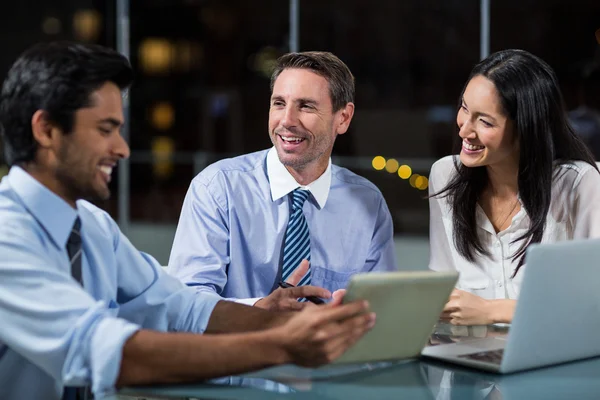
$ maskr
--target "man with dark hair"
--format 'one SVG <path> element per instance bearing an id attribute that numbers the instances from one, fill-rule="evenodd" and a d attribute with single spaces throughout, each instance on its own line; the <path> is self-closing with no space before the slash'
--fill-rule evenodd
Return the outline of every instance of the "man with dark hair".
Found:
<path id="1" fill-rule="evenodd" d="M 3 84 L 0 101 L 0 125 L 10 171 L 0 184 L 0 343 L 0 391 L 2 399 L 72 399 L 88 386 L 97 396 L 109 394 L 119 385 L 184 382 L 238 373 L 282 363 L 316 366 L 337 358 L 373 325 L 374 318 L 363 301 L 341 306 L 339 297 L 330 304 L 297 313 L 274 313 L 226 301 L 208 293 L 198 293 L 162 271 L 160 265 L 151 257 L 136 250 L 107 214 L 83 199 L 106 199 L 110 194 L 108 186 L 114 166 L 130 152 L 119 131 L 124 122 L 121 95 L 132 81 L 132 70 L 127 60 L 115 51 L 98 46 L 67 43 L 50 43 L 33 46 L 16 61 Z"/>
<path id="2" fill-rule="evenodd" d="M 331 155 L 336 137 L 346 132 L 354 114 L 354 78 L 346 65 L 333 54 L 325 52 L 289 53 L 278 59 L 271 81 L 271 94 L 268 131 L 274 148 L 221 161 L 207 167 L 192 182 L 185 199 L 169 263 L 169 271 L 190 286 L 247 304 L 267 309 L 302 309 L 307 303 L 296 301 L 307 296 L 330 297 L 334 291 L 345 287 L 354 273 L 396 269 L 392 220 L 383 196 L 374 184 L 346 169 L 331 164 Z M 284 288 L 290 283 L 298 287 Z"/>

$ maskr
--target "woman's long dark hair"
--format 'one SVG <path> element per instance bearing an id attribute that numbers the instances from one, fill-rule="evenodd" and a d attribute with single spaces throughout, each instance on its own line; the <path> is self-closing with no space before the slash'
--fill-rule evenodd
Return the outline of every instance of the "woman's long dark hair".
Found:
<path id="1" fill-rule="evenodd" d="M 555 74 L 551 67 L 539 58 L 523 50 L 506 50 L 492 54 L 474 67 L 462 91 L 460 101 L 469 82 L 476 76 L 483 76 L 493 82 L 499 95 L 504 111 L 513 124 L 520 151 L 518 177 L 519 196 L 531 222 L 529 230 L 512 242 L 526 239 L 523 245 L 512 255 L 513 261 L 520 259 L 513 276 L 523 264 L 525 251 L 529 244 L 540 242 L 544 233 L 546 217 L 550 207 L 554 165 L 582 160 L 597 168 L 592 154 L 578 135 L 574 132 L 567 119 L 564 103 Z M 487 256 L 491 255 L 483 246 L 477 233 L 476 220 L 476 205 L 488 183 L 486 167 L 464 167 L 456 157 L 454 161 L 456 174 L 446 187 L 432 196 L 448 197 L 452 207 L 454 243 L 459 253 L 473 263 L 477 254 Z"/>

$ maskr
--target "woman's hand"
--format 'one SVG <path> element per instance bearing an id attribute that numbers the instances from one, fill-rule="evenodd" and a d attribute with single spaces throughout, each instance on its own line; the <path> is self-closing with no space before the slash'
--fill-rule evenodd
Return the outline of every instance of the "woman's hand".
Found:
<path id="1" fill-rule="evenodd" d="M 450 296 L 449 300 L 444 308 L 441 318 L 455 325 L 489 325 L 495 323 L 505 322 L 510 323 L 512 319 L 516 302 L 515 300 L 502 299 L 498 300 L 488 300 L 463 290 L 455 289 Z"/>

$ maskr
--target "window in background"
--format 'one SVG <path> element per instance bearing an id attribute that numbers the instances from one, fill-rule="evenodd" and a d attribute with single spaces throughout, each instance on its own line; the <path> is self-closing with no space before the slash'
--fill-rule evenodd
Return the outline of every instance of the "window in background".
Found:
<path id="1" fill-rule="evenodd" d="M 254 2 L 238 1 L 170 1 L 132 2 L 131 15 L 131 44 L 132 62 L 138 75 L 131 93 L 131 217 L 133 221 L 176 223 L 186 191 L 193 177 L 207 164 L 221 158 L 266 148 L 270 143 L 267 132 L 270 69 L 275 59 L 287 50 L 288 19 L 288 2 L 275 0 Z"/>
<path id="2" fill-rule="evenodd" d="M 459 94 L 471 68 L 479 59 L 480 16 L 479 1 L 406 1 L 384 0 L 373 2 L 338 0 L 324 2 L 317 0 L 302 0 L 300 15 L 300 50 L 325 50 L 333 52 L 348 64 L 356 79 L 356 112 L 349 133 L 338 138 L 333 154 L 355 158 L 342 160 L 343 165 L 368 178 L 382 190 L 393 217 L 396 234 L 427 234 L 429 218 L 426 178 L 432 161 L 450 153 L 455 133 L 455 118 Z"/>
<path id="3" fill-rule="evenodd" d="M 593 34 L 600 26 L 600 2 L 592 0 L 578 0 L 570 2 L 555 0 L 542 2 L 536 1 L 510 1 L 492 2 L 491 13 L 491 50 L 495 51 L 508 48 L 519 48 L 529 51 L 545 60 L 556 71 L 574 129 L 581 135 L 591 148 L 597 159 L 600 159 L 600 48 Z"/>
<path id="4" fill-rule="evenodd" d="M 22 0 L 14 2 L 5 1 L 0 3 L 0 13 L 3 17 L 0 32 L 2 52 L 0 52 L 0 77 L 3 82 L 9 69 L 18 56 L 29 47 L 38 42 L 58 40 L 68 40 L 100 44 L 114 47 L 114 3 L 109 1 L 91 0 L 83 2 L 68 2 L 56 0 L 50 0 L 42 2 L 31 0 Z M 0 141 L 0 178 L 9 172 L 5 163 L 2 144 Z M 117 179 L 113 179 L 111 186 L 114 200 L 117 196 Z M 111 207 L 112 202 L 108 201 L 97 205 L 112 211 L 115 207 Z"/>

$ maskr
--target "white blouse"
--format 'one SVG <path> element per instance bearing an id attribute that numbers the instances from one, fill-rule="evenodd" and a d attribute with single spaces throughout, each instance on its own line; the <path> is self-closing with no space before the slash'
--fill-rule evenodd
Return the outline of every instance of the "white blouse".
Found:
<path id="1" fill-rule="evenodd" d="M 491 257 L 476 255 L 475 262 L 469 262 L 458 253 L 453 240 L 453 230 L 452 213 L 447 197 L 430 198 L 430 257 L 429 268 L 436 271 L 455 270 L 460 273 L 457 288 L 470 292 L 487 299 L 517 299 L 526 264 L 522 266 L 515 277 L 511 277 L 518 264 L 518 259 L 512 262 L 512 257 L 524 241 L 510 243 L 528 230 L 530 221 L 524 207 L 512 218 L 511 225 L 504 231 L 496 234 L 494 227 L 481 207 L 477 204 L 476 213 L 477 230 L 483 247 L 489 251 Z M 564 164 L 557 166 L 559 170 L 554 176 L 551 203 L 542 240 L 542 244 L 566 240 L 600 237 L 600 174 L 588 163 L 577 161 L 571 164 Z M 433 194 L 444 188 L 455 174 L 453 156 L 447 156 L 437 161 L 432 167 L 429 180 L 429 193 Z"/>

